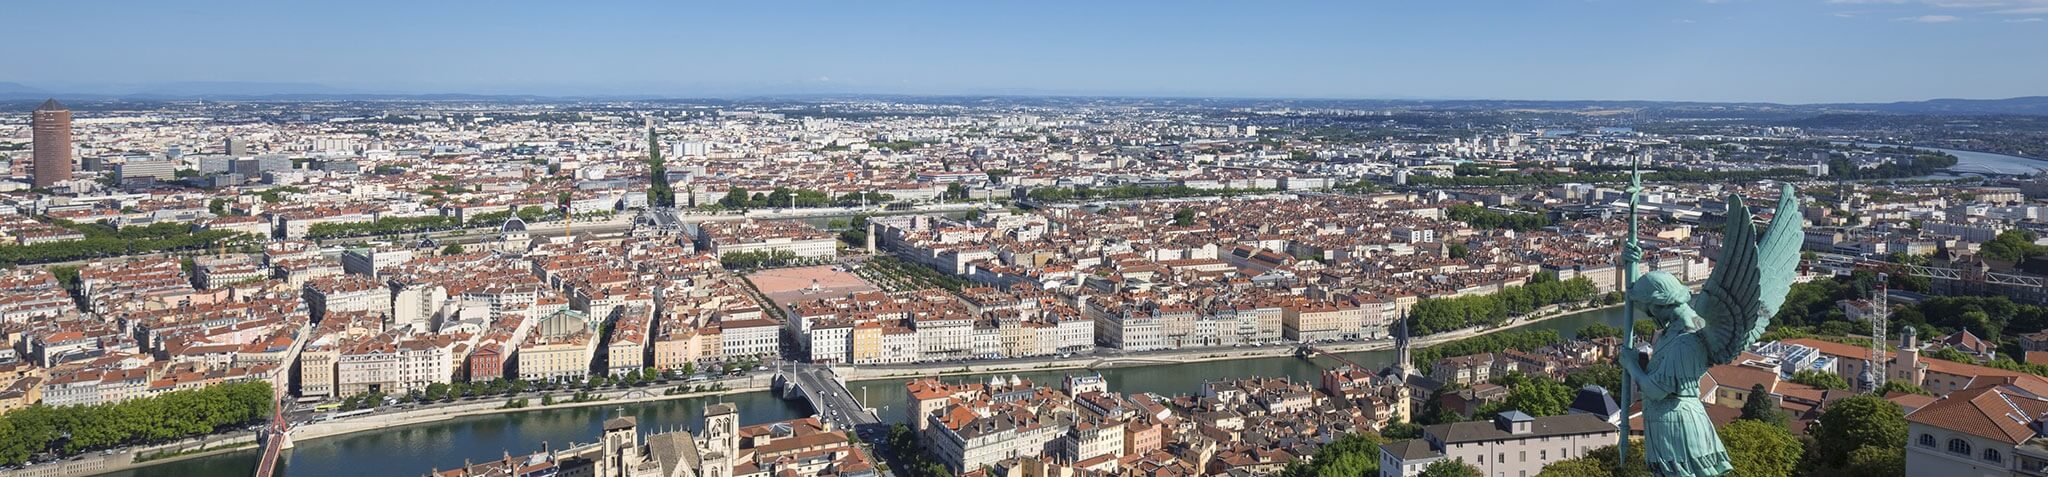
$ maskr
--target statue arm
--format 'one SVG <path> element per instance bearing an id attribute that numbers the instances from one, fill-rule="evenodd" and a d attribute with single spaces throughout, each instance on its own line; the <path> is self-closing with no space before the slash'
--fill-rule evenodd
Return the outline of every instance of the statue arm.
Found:
<path id="1" fill-rule="evenodd" d="M 1638 358 L 1640 353 L 1632 349 L 1623 351 L 1622 362 L 1622 368 L 1631 378 L 1634 384 L 1642 390 L 1642 398 L 1646 400 L 1667 398 L 1673 394 L 1674 390 L 1660 382 L 1653 374 L 1644 370 Z M 1622 403 L 1623 407 L 1629 403 Z"/>

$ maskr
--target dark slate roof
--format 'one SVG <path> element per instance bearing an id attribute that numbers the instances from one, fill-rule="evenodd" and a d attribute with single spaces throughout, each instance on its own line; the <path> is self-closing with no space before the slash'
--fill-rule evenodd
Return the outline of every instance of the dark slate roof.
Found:
<path id="1" fill-rule="evenodd" d="M 605 421 L 603 424 L 603 429 L 608 432 L 611 431 L 632 428 L 636 426 L 636 419 L 630 416 L 624 416 Z"/>
<path id="2" fill-rule="evenodd" d="M 1588 384 L 1578 391 L 1569 409 L 1575 410 L 1602 416 L 1611 416 L 1617 414 L 1620 410 L 1614 399 L 1607 389 L 1598 385 Z"/>
<path id="3" fill-rule="evenodd" d="M 35 110 L 37 111 L 62 111 L 67 109 L 53 98 L 47 100 Z"/>
<path id="4" fill-rule="evenodd" d="M 1444 443 L 1448 443 L 1564 436 L 1618 431 L 1616 426 L 1590 414 L 1571 414 L 1567 415 L 1534 418 L 1531 424 L 1531 433 L 1515 435 L 1502 430 L 1492 422 L 1461 422 L 1428 426 L 1423 429 L 1429 435 L 1436 436 Z"/>
<path id="5" fill-rule="evenodd" d="M 1409 461 L 1443 456 L 1443 454 L 1432 449 L 1425 439 L 1409 439 L 1380 445 L 1383 452 L 1403 461 Z"/>

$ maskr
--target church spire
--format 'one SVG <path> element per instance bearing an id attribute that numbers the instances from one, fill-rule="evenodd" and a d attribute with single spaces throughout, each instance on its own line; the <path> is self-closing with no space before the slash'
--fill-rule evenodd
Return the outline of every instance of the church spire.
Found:
<path id="1" fill-rule="evenodd" d="M 1396 323 L 1395 337 L 1397 349 L 1396 368 L 1404 378 L 1415 374 L 1411 356 L 1411 341 L 1408 328 L 1409 312 L 1403 311 Z"/>

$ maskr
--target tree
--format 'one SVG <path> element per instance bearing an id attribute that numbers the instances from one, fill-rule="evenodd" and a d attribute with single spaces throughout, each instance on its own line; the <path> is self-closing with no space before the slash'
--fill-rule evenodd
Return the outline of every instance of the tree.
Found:
<path id="1" fill-rule="evenodd" d="M 1884 384 L 1875 389 L 1872 394 L 1880 396 L 1886 396 L 1893 392 L 1934 396 L 1934 393 L 1919 386 L 1903 380 L 1887 380 Z"/>
<path id="2" fill-rule="evenodd" d="M 1469 249 L 1467 245 L 1463 243 L 1454 243 L 1448 245 L 1447 252 L 1448 256 L 1453 259 L 1464 259 L 1469 253 Z"/>
<path id="3" fill-rule="evenodd" d="M 1484 477 L 1478 469 L 1459 460 L 1445 459 L 1433 463 L 1423 469 L 1418 477 Z"/>
<path id="4" fill-rule="evenodd" d="M 1379 435 L 1368 433 L 1351 433 L 1342 436 L 1322 447 L 1304 464 L 1292 465 L 1282 474 L 1288 477 L 1373 475 L 1378 473 L 1378 463 L 1379 447 L 1385 440 Z"/>
<path id="5" fill-rule="evenodd" d="M 1537 417 L 1563 415 L 1573 399 L 1573 390 L 1566 387 L 1559 382 L 1546 379 L 1530 379 L 1511 387 L 1509 394 L 1504 402 L 1509 409 L 1519 410 L 1531 416 Z"/>
<path id="6" fill-rule="evenodd" d="M 1621 370 L 1618 365 L 1608 362 L 1602 362 L 1580 368 L 1567 375 L 1565 379 L 1565 385 L 1572 390 L 1582 389 L 1587 385 L 1597 385 L 1611 393 L 1616 392 L 1621 388 Z"/>
<path id="7" fill-rule="evenodd" d="M 1600 462 L 1589 458 L 1575 458 L 1551 463 L 1542 468 L 1536 477 L 1612 477 L 1611 471 Z"/>
<path id="8" fill-rule="evenodd" d="M 1850 452 L 1846 465 L 1841 475 L 1860 477 L 1904 477 L 1905 462 L 1903 447 L 1862 447 Z"/>
<path id="9" fill-rule="evenodd" d="M 1846 379 L 1835 373 L 1816 370 L 1800 370 L 1793 375 L 1790 381 L 1822 389 L 1849 389 L 1849 384 Z"/>
<path id="10" fill-rule="evenodd" d="M 455 255 L 465 253 L 464 247 L 460 244 L 450 244 L 442 249 L 441 253 L 444 255 Z"/>
<path id="11" fill-rule="evenodd" d="M 1851 452 L 1867 447 L 1902 449 L 1907 440 L 1907 424 L 1898 405 L 1875 396 L 1858 395 L 1832 403 L 1809 431 L 1815 441 L 1814 450 L 1807 460 L 1808 470 L 1829 469 L 1841 469 L 1847 466 Z"/>
<path id="12" fill-rule="evenodd" d="M 1399 421 L 1391 422 L 1379 432 L 1383 437 L 1389 440 L 1399 440 L 1420 438 L 1422 434 L 1422 426 L 1414 423 L 1403 420 Z"/>
<path id="13" fill-rule="evenodd" d="M 1782 427 L 1787 424 L 1788 418 L 1785 412 L 1774 403 L 1763 383 L 1757 383 L 1751 388 L 1749 396 L 1742 407 L 1741 419 L 1753 420 Z"/>
<path id="14" fill-rule="evenodd" d="M 2033 243 L 2039 238 L 2030 231 L 2015 229 L 2001 233 L 1980 248 L 1980 254 L 1986 257 L 2009 262 L 2018 262 L 2033 256 L 2048 253 L 2048 249 Z"/>
<path id="15" fill-rule="evenodd" d="M 1173 222 L 1176 226 L 1185 227 L 1192 226 L 1195 221 L 1196 213 L 1192 208 L 1182 207 L 1175 211 L 1173 218 Z"/>
<path id="16" fill-rule="evenodd" d="M 965 199 L 968 195 L 968 191 L 962 183 L 956 182 L 948 184 L 944 197 L 950 199 Z"/>
<path id="17" fill-rule="evenodd" d="M 1718 433 L 1727 451 L 1734 470 L 1726 477 L 1787 477 L 1792 475 L 1802 456 L 1802 449 L 1798 439 L 1783 426 L 1750 419 L 1739 419 L 1718 429 Z M 1752 401 L 1761 401 L 1752 395 Z"/>
<path id="18" fill-rule="evenodd" d="M 1586 340 L 1592 340 L 1602 338 L 1615 337 L 1619 337 L 1621 333 L 1619 329 L 1613 326 L 1601 323 L 1594 323 L 1581 328 L 1577 331 L 1575 335 L 1577 339 Z"/>
<path id="19" fill-rule="evenodd" d="M 750 207 L 752 203 L 748 190 L 742 187 L 733 187 L 718 203 L 725 207 L 735 209 L 741 209 Z"/>
<path id="20" fill-rule="evenodd" d="M 1643 446 L 1639 443 L 1629 446 L 1628 461 L 1625 465 L 1618 462 L 1619 453 L 1617 448 L 1611 445 L 1598 448 L 1589 451 L 1586 458 L 1599 462 L 1602 467 L 1610 470 L 1615 477 L 1647 477 L 1651 475 L 1648 469 Z"/>

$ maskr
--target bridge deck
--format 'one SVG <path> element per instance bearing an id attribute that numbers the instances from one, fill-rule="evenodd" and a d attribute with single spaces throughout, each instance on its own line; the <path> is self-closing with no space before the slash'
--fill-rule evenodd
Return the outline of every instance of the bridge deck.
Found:
<path id="1" fill-rule="evenodd" d="M 808 402 L 821 418 L 840 428 L 853 428 L 881 423 L 880 418 L 865 408 L 839 380 L 831 368 L 822 366 L 800 366 L 780 372 L 788 386 L 793 386 L 801 397 Z"/>

